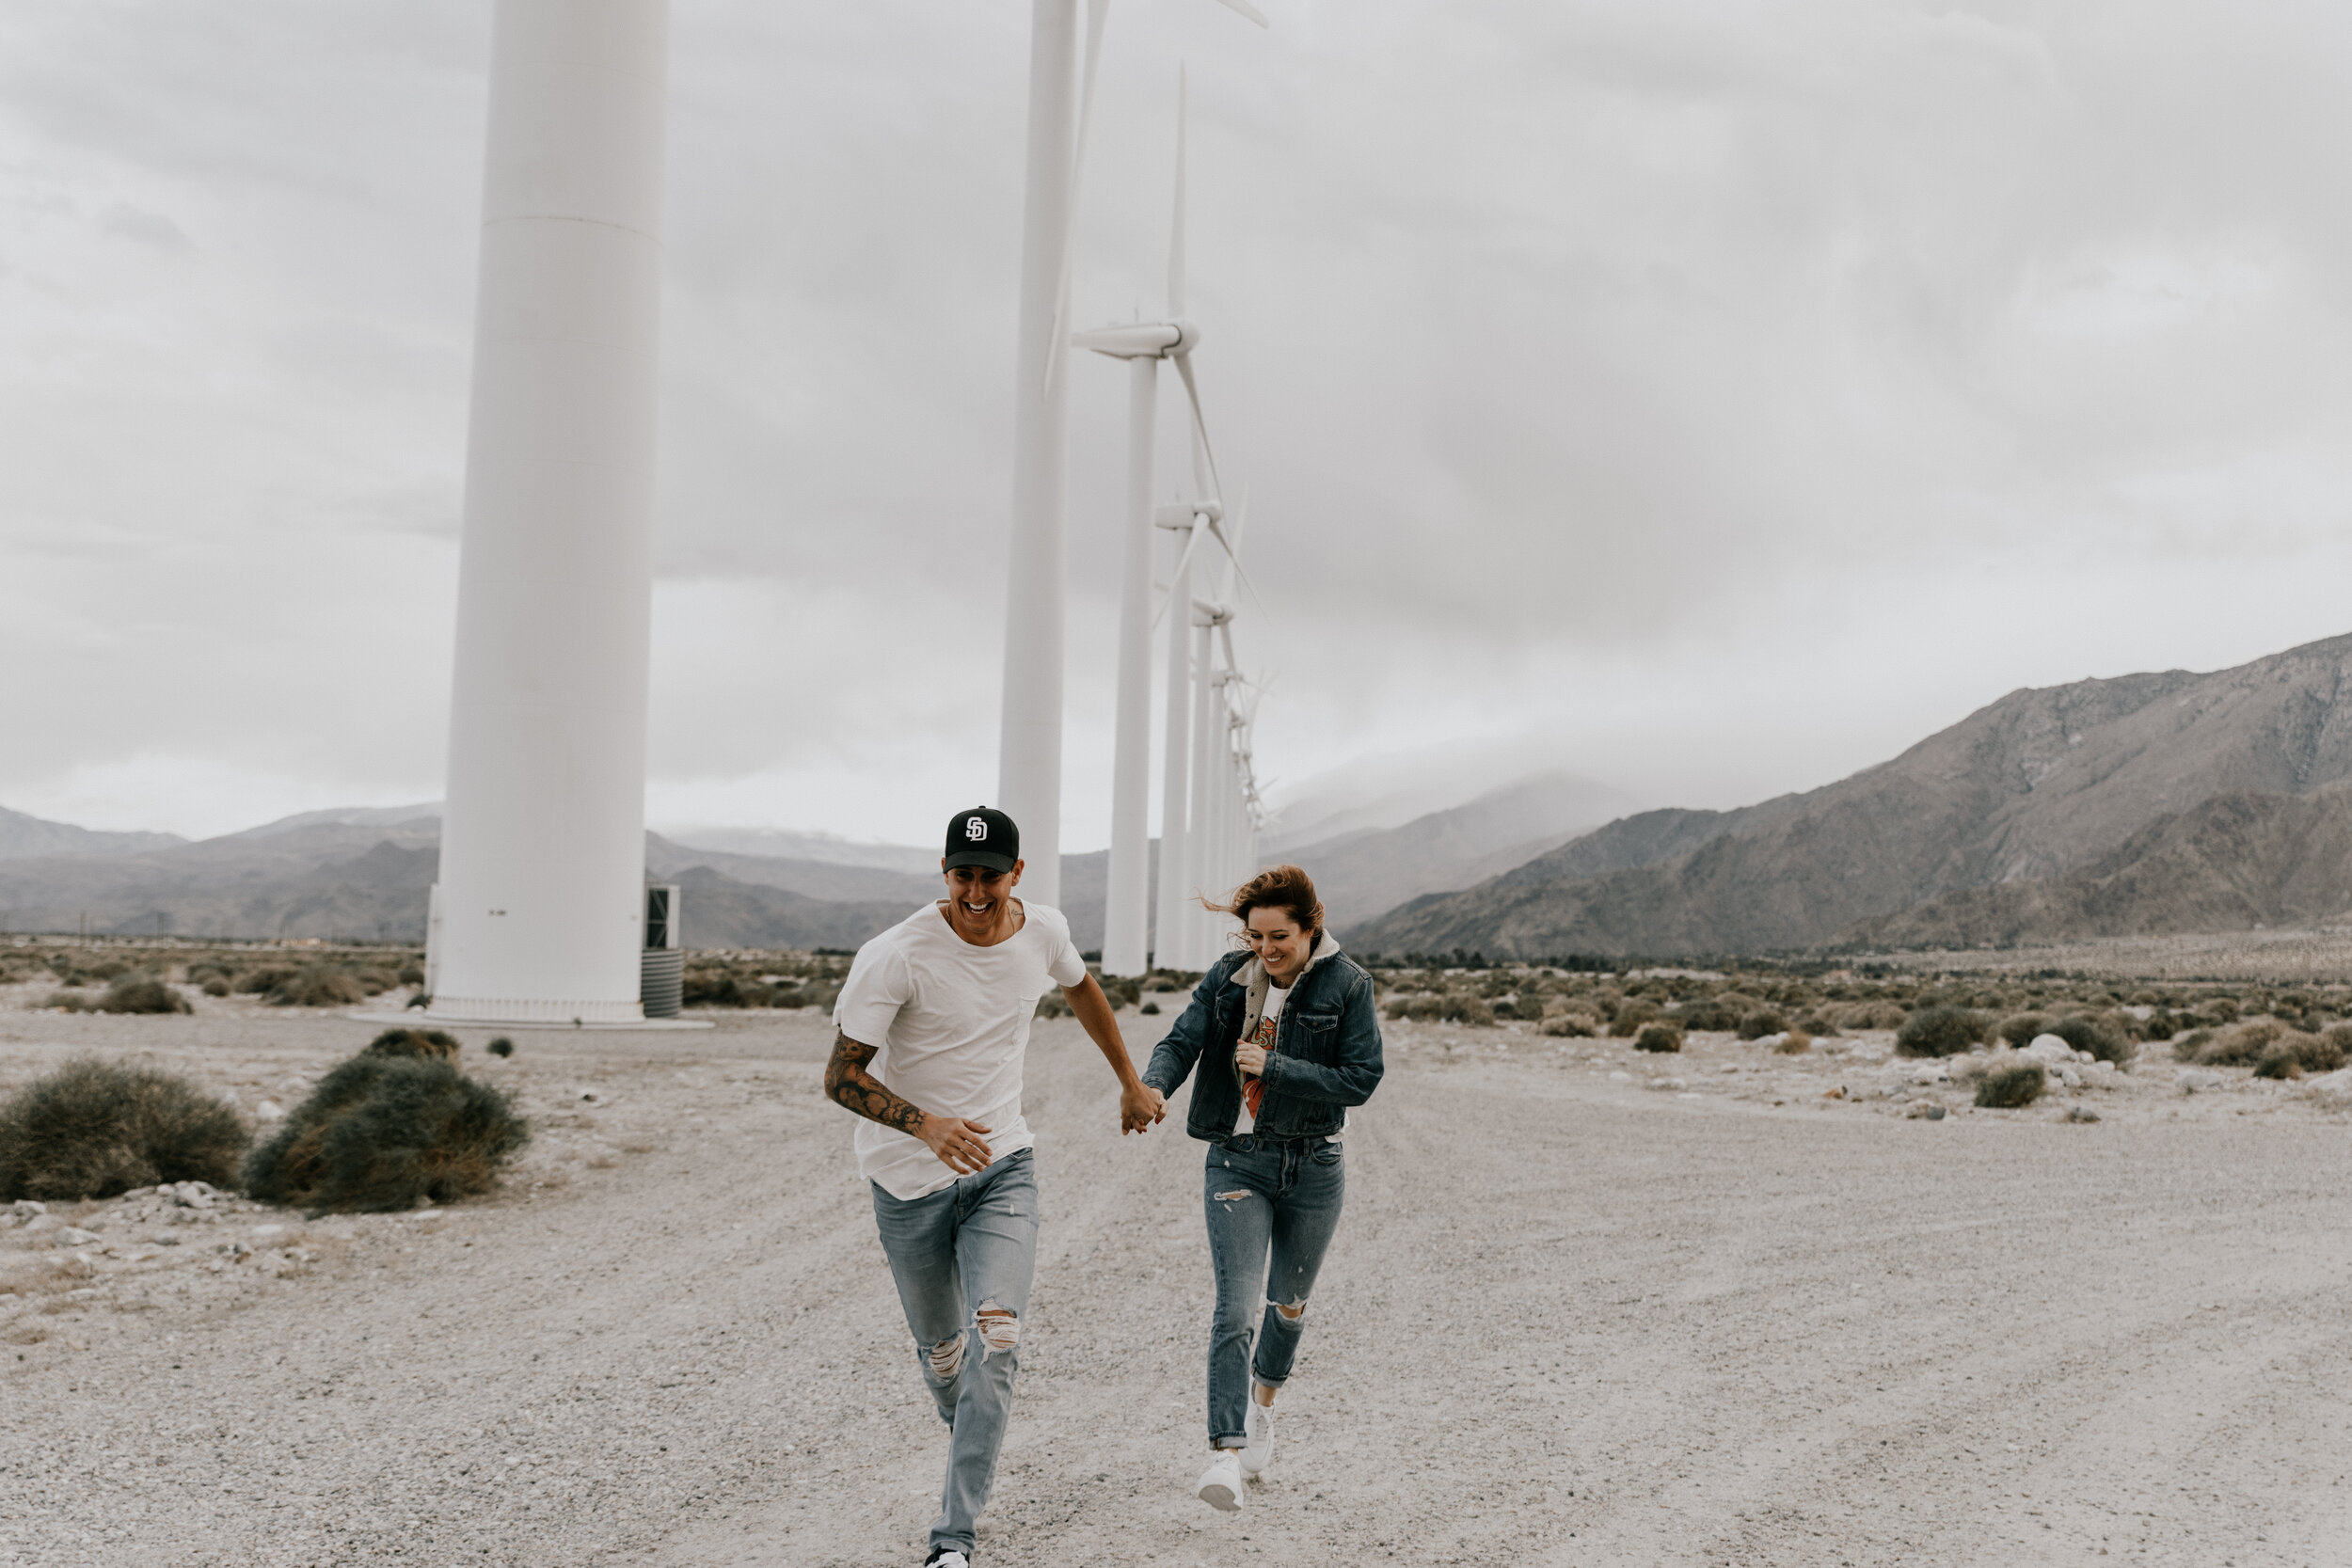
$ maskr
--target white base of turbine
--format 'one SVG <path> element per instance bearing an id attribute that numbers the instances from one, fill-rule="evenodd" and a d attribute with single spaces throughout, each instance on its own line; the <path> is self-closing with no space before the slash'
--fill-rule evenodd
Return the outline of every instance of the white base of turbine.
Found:
<path id="1" fill-rule="evenodd" d="M 363 1011 L 345 1015 L 357 1022 L 406 1027 L 426 1028 L 440 1026 L 524 1030 L 561 1030 L 570 1032 L 664 1031 L 709 1029 L 715 1026 L 709 1020 L 624 1018 L 599 1019 L 551 1016 L 544 1012 L 532 1017 L 493 1016 L 488 1007 L 516 1008 L 518 1004 L 485 1004 L 476 1008 L 461 1002 L 450 1007 L 413 1008 L 397 1011 Z"/>

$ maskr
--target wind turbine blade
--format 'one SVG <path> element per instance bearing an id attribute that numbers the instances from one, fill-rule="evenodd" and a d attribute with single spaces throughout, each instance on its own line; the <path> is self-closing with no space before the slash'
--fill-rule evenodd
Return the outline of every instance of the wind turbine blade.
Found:
<path id="1" fill-rule="evenodd" d="M 1200 455 L 1206 463 L 1209 494 L 1221 502 L 1223 496 L 1212 448 L 1206 430 L 1189 352 L 1173 356 L 1173 361 L 1185 389 L 1191 411 L 1193 429 Z"/>
<path id="2" fill-rule="evenodd" d="M 1168 274 L 1168 320 L 1182 321 L 1185 297 L 1185 158 L 1186 79 L 1184 67 L 1180 63 L 1174 187 Z"/>
<path id="3" fill-rule="evenodd" d="M 1262 614 L 1267 613 L 1262 599 L 1239 561 L 1235 546 L 1228 538 L 1220 522 L 1213 519 L 1207 526 L 1226 553 L 1228 569 L 1248 594 L 1252 604 Z"/>
<path id="4" fill-rule="evenodd" d="M 1270 27 L 1270 20 L 1249 0 L 1219 0 L 1229 8 L 1262 27 Z"/>
<path id="5" fill-rule="evenodd" d="M 1089 0 L 1089 21 L 1078 123 L 1073 152 L 1068 211 L 1065 219 L 1054 318 L 1041 395 L 1054 386 L 1064 356 L 1076 214 L 1100 56 L 1102 37 L 1110 0 Z"/>
<path id="6" fill-rule="evenodd" d="M 1188 531 L 1186 543 L 1171 576 L 1169 593 L 1163 600 L 1159 610 L 1154 616 L 1152 624 L 1155 629 L 1176 597 L 1176 585 L 1184 581 L 1184 574 L 1190 563 L 1201 533 L 1201 527 L 1197 523 Z"/>

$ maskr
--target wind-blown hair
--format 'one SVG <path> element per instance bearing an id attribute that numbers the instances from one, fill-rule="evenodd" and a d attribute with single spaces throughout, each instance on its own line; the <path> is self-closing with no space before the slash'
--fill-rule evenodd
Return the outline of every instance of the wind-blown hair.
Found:
<path id="1" fill-rule="evenodd" d="M 1229 913 L 1246 925 L 1251 911 L 1260 907 L 1286 909 L 1294 920 L 1311 933 L 1319 933 L 1325 926 L 1325 911 L 1309 874 L 1295 864 L 1283 864 L 1264 869 L 1234 890 L 1230 902 L 1222 905 L 1202 901 L 1211 912 Z"/>

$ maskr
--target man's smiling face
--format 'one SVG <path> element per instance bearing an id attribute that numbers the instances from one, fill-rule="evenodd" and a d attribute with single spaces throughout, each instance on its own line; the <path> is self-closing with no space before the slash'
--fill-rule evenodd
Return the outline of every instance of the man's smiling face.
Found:
<path id="1" fill-rule="evenodd" d="M 961 866 L 944 871 L 948 895 L 948 911 L 951 924 L 969 937 L 992 931 L 1008 916 L 1010 895 L 1020 879 L 1025 862 L 1016 862 L 1010 874 L 977 866 Z"/>

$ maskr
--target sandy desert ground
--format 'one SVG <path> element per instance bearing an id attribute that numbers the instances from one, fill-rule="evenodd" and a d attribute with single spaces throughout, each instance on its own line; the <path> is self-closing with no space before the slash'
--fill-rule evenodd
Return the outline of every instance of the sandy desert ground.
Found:
<path id="1" fill-rule="evenodd" d="M 1317 1294 L 1272 1477 L 1233 1517 L 1195 1502 L 1209 1283 L 1199 1210 L 1200 1149 L 1175 1124 L 1121 1141 L 1101 1061 L 1068 1021 L 1040 1024 L 1029 1077 L 1047 1219 L 1015 1419 L 981 1544 L 981 1564 L 2022 1564 L 2337 1565 L 2352 1560 L 2350 1117 L 2304 1086 L 2248 1080 L 2185 1096 L 2165 1062 L 2020 1112 L 1979 1112 L 1873 1037 L 1793 1058 L 1705 1035 L 1677 1058 L 1515 1029 L 1390 1024 L 1391 1075 L 1349 1134 L 1350 1208 Z M 0 1241 L 0 1563 L 914 1565 L 945 1455 L 848 1153 L 849 1118 L 817 1094 L 829 1029 L 812 1014 L 751 1013 L 694 1037 L 524 1034 L 506 1063 L 468 1037 L 467 1067 L 516 1091 L 539 1137 L 501 1196 L 439 1212 L 318 1221 L 222 1199 L 209 1212 L 152 1198 L 66 1209 Z M 21 1010 L 0 1010 L 0 1089 L 81 1050 L 142 1054 L 257 1105 L 282 1102 L 373 1031 L 346 1018 L 206 1001 L 195 1018 L 72 1016 Z"/>

